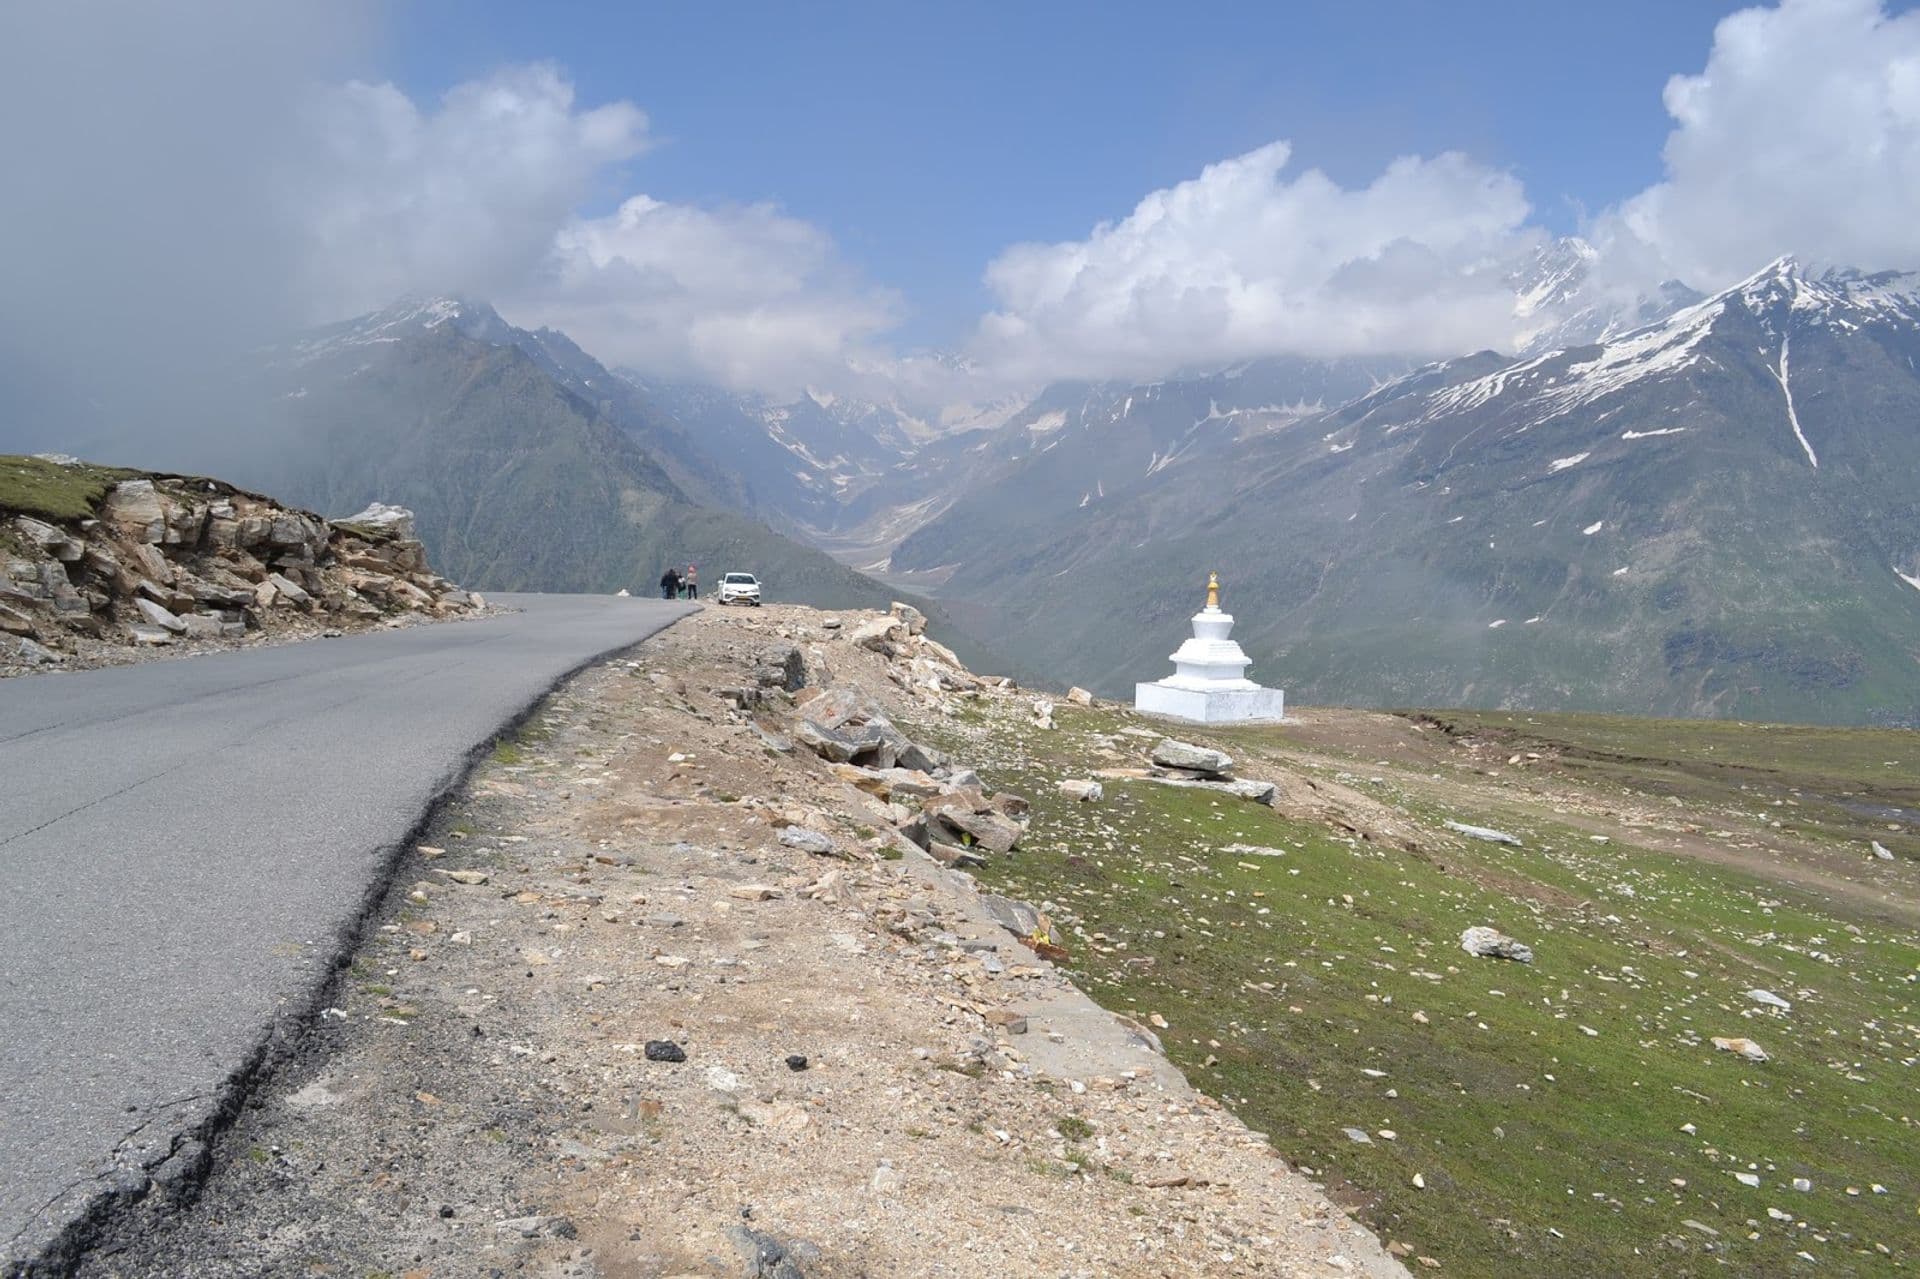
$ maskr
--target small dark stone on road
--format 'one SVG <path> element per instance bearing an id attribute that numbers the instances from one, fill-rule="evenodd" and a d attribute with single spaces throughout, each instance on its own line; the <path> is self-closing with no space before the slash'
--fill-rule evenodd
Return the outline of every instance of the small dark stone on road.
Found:
<path id="1" fill-rule="evenodd" d="M 784 1059 L 790 1070 L 797 1072 L 807 1070 L 810 1062 L 806 1056 L 799 1054 L 791 1054 Z"/>
<path id="2" fill-rule="evenodd" d="M 644 1047 L 644 1053 L 647 1060 L 665 1062 L 683 1062 L 687 1059 L 684 1050 L 678 1045 L 670 1041 L 648 1041 Z"/>
<path id="3" fill-rule="evenodd" d="M 454 1217 L 454 1209 L 449 1205 L 442 1205 L 439 1209 L 439 1216 L 444 1219 L 448 1219 Z"/>

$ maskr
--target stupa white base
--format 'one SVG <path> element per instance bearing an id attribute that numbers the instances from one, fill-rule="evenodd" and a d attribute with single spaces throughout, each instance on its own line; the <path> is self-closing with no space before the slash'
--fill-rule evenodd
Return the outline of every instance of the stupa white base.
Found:
<path id="1" fill-rule="evenodd" d="M 1237 689 L 1199 689 L 1183 687 L 1164 682 L 1136 684 L 1135 707 L 1142 712 L 1203 724 L 1267 721 L 1278 721 L 1284 719 L 1284 690 L 1256 686 Z"/>

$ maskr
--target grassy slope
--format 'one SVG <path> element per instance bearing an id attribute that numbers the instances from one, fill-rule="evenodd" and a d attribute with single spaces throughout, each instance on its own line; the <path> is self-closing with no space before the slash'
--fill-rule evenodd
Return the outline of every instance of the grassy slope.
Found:
<path id="1" fill-rule="evenodd" d="M 982 873 L 988 884 L 1077 913 L 1081 935 L 1070 940 L 1075 974 L 1109 1007 L 1166 1017 L 1169 1055 L 1298 1163 L 1314 1169 L 1383 1233 L 1463 1274 L 1647 1275 L 1794 1272 L 1804 1249 L 1833 1274 L 1878 1267 L 1877 1244 L 1911 1261 L 1920 1243 L 1914 1158 L 1917 947 L 1912 934 L 1757 876 L 1619 842 L 1599 846 L 1547 807 L 1482 782 L 1442 804 L 1410 774 L 1359 759 L 1378 793 L 1432 830 L 1443 816 L 1497 824 L 1524 837 L 1525 849 L 1456 841 L 1412 855 L 1256 807 L 1139 783 L 1111 784 L 1104 805 L 1072 805 L 1055 795 L 1051 780 L 1097 767 L 1121 715 L 1062 709 L 1062 732 L 1041 737 L 1003 720 L 974 722 L 969 752 L 994 758 L 987 780 L 1031 794 L 1036 815 L 1028 846 Z M 1787 786 L 1799 769 L 1883 799 L 1884 759 L 1920 760 L 1912 735 L 1823 733 L 1559 717 L 1528 740 L 1632 756 L 1639 785 L 1665 778 L 1711 822 L 1734 820 L 1701 781 L 1701 756 L 1772 771 Z M 1469 958 L 1456 945 L 1461 929 L 1491 923 L 1535 945 L 1532 966 Z M 1755 1037 L 1774 1057 L 1756 1066 L 1711 1049 L 1711 1035 Z M 1791 1014 L 1769 1014 L 1743 995 L 1758 986 L 1794 1001 Z M 1285 751 L 1287 733 L 1268 730 L 1227 744 Z M 1595 795 L 1626 794 L 1616 779 L 1581 777 Z M 1235 842 L 1280 850 L 1279 857 L 1224 851 Z M 1368 1146 L 1341 1135 L 1349 1125 L 1376 1134 Z M 1758 1174 L 1758 1189 L 1739 1184 L 1736 1170 Z M 1911 833 L 1893 841 L 1912 859 Z"/>
<path id="2" fill-rule="evenodd" d="M 28 456 L 0 455 L 0 513 L 18 513 L 53 522 L 82 519 L 94 514 L 108 490 L 123 479 L 134 478 L 145 473 L 88 464 L 65 466 Z"/>

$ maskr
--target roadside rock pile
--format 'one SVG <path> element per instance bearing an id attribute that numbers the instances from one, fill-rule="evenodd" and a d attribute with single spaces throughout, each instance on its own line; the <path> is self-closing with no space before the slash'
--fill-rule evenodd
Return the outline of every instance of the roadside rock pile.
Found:
<path id="1" fill-rule="evenodd" d="M 875 701 L 847 687 L 822 690 L 806 689 L 799 701 L 790 737 L 828 762 L 836 777 L 884 801 L 899 834 L 947 866 L 983 866 L 987 854 L 1013 852 L 1025 833 L 1030 803 L 1023 797 L 1005 792 L 989 795 L 972 769 L 957 768 L 940 751 L 917 744 L 898 729 Z M 903 644 L 904 636 L 887 639 L 890 677 L 904 664 L 930 660 L 944 670 L 965 674 L 956 664 L 923 657 L 924 636 L 911 636 L 917 643 Z M 892 617 L 861 625 L 847 635 L 850 642 L 874 652 L 884 652 L 861 638 L 906 625 Z"/>
<path id="2" fill-rule="evenodd" d="M 0 669 L 121 661 L 133 650 L 196 643 L 240 642 L 254 635 L 290 636 L 359 627 L 406 615 L 449 617 L 484 608 L 484 600 L 433 574 L 406 510 L 377 504 L 349 519 L 332 522 L 213 480 L 147 474 L 99 485 L 99 495 L 79 517 L 61 518 L 48 509 L 31 512 L 0 503 Z"/>

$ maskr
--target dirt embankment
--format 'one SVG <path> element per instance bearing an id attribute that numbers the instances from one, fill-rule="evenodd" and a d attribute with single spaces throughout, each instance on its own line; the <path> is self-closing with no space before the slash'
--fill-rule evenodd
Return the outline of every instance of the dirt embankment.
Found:
<path id="1" fill-rule="evenodd" d="M 622 660 L 579 676 L 485 766 L 410 859 L 306 1050 L 225 1138 L 197 1204 L 173 1212 L 161 1200 L 90 1258 L 84 1275 L 696 1276 L 1265 1275 L 1404 1273 L 1384 1249 L 1241 1123 L 1190 1088 L 1157 1050 L 1152 1030 L 1100 1011 L 1006 924 L 1046 950 L 1047 921 L 1021 904 L 981 897 L 964 869 L 941 865 L 916 839 L 953 860 L 1021 841 L 1023 797 L 984 790 L 962 760 L 940 758 L 895 726 L 1017 692 L 969 674 L 921 633 L 911 610 L 889 619 L 771 607 L 744 613 L 708 608 Z"/>

